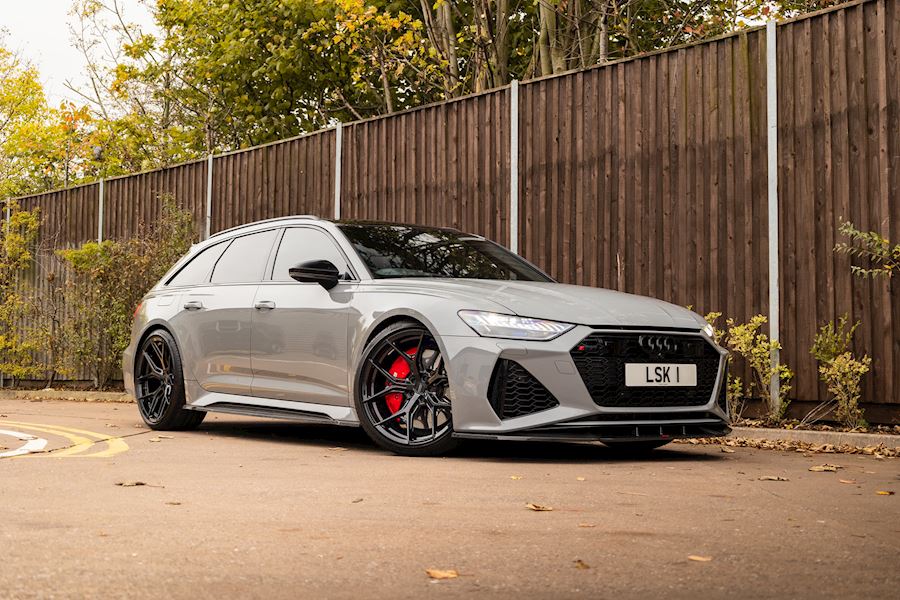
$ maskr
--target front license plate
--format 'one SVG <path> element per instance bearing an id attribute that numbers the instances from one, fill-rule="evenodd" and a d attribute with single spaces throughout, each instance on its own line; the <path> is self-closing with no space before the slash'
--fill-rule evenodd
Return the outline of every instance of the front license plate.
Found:
<path id="1" fill-rule="evenodd" d="M 625 365 L 625 383 L 627 387 L 695 387 L 697 383 L 696 365 L 691 364 L 630 363 Z"/>

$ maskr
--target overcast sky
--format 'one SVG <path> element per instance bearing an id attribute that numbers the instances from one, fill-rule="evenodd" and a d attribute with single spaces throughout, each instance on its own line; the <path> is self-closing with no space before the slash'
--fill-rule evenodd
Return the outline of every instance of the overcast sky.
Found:
<path id="1" fill-rule="evenodd" d="M 17 50 L 39 68 L 50 103 L 55 106 L 64 99 L 76 99 L 64 86 L 65 79 L 82 80 L 77 76 L 84 71 L 83 59 L 72 46 L 69 25 L 71 19 L 69 12 L 74 0 L 0 0 L 0 29 L 6 30 L 5 43 L 11 50 Z M 146 9 L 138 0 L 120 0 L 120 5 L 125 7 L 125 15 L 129 21 L 146 24 L 151 21 Z"/>

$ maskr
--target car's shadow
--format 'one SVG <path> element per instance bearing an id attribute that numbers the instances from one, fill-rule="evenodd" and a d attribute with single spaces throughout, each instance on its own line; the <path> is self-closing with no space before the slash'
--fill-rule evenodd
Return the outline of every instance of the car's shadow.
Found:
<path id="1" fill-rule="evenodd" d="M 472 440 L 463 440 L 463 444 L 449 456 L 469 460 L 499 462 L 539 462 L 543 463 L 604 462 L 651 460 L 655 462 L 714 461 L 724 459 L 717 454 L 690 451 L 694 446 L 673 444 L 648 452 L 632 452 L 591 442 L 543 442 Z M 207 421 L 199 429 L 215 436 L 313 446 L 325 449 L 339 447 L 369 453 L 378 453 L 393 456 L 375 445 L 360 428 L 261 420 L 257 421 Z"/>

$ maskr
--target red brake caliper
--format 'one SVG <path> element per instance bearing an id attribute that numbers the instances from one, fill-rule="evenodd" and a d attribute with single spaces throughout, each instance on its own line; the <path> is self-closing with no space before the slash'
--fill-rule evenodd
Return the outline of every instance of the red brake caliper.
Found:
<path id="1" fill-rule="evenodd" d="M 398 356 L 387 371 L 394 377 L 400 379 L 406 379 L 409 375 L 411 370 L 407 361 L 402 357 Z M 403 394 L 399 392 L 385 394 L 386 405 L 391 413 L 395 413 L 400 409 L 403 399 Z M 414 347 L 405 351 L 411 357 L 416 355 L 417 349 Z"/>

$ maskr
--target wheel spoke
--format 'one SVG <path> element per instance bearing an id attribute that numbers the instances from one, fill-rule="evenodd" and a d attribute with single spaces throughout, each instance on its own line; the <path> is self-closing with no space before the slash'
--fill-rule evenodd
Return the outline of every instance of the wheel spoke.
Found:
<path id="1" fill-rule="evenodd" d="M 406 386 L 401 386 L 391 385 L 379 391 L 374 393 L 368 396 L 362 400 L 363 405 L 364 404 L 370 403 L 379 398 L 382 397 L 388 393 L 404 393 L 409 391 Z"/>
<path id="2" fill-rule="evenodd" d="M 166 359 L 164 350 L 161 348 L 162 342 L 157 340 L 154 340 L 151 345 L 158 359 L 158 363 L 160 370 L 164 373 L 168 372 L 168 367 Z"/>
<path id="3" fill-rule="evenodd" d="M 411 372 L 410 375 L 416 380 L 420 378 L 418 366 L 416 360 L 411 356 L 402 350 L 392 341 L 388 340 L 387 342 L 390 347 L 397 352 L 410 367 Z"/>
<path id="4" fill-rule="evenodd" d="M 391 384 L 396 386 L 400 386 L 404 385 L 405 381 L 394 376 L 370 358 L 369 361 L 375 369 L 387 379 Z"/>
<path id="5" fill-rule="evenodd" d="M 164 375 L 164 371 L 154 361 L 154 360 L 146 350 L 144 350 L 143 355 L 145 363 L 151 370 L 155 374 L 160 377 Z"/>

